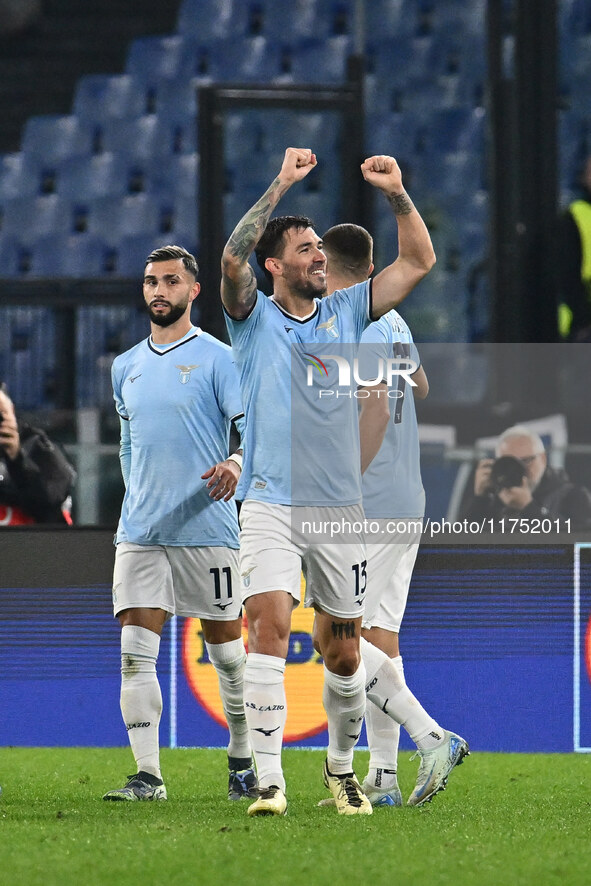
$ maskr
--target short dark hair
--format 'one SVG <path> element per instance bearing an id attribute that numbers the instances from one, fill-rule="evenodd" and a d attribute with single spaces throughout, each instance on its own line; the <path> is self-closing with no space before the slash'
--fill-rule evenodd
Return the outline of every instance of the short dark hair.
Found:
<path id="1" fill-rule="evenodd" d="M 268 223 L 256 247 L 255 252 L 257 263 L 268 279 L 272 281 L 272 276 L 265 267 L 265 262 L 268 257 L 281 258 L 285 247 L 284 233 L 293 228 L 300 230 L 308 228 L 315 228 L 312 220 L 304 216 L 282 216 L 271 219 Z"/>
<path id="2" fill-rule="evenodd" d="M 323 237 L 323 247 L 327 253 L 328 261 L 337 265 L 339 272 L 348 276 L 358 276 L 367 275 L 373 256 L 373 238 L 365 228 L 355 224 L 346 223 L 333 226 L 327 230 Z"/>
<path id="3" fill-rule="evenodd" d="M 197 280 L 199 269 L 196 258 L 184 248 L 176 245 L 167 245 L 152 251 L 146 259 L 145 266 L 150 263 L 155 262 L 160 262 L 181 259 L 184 266 Z"/>

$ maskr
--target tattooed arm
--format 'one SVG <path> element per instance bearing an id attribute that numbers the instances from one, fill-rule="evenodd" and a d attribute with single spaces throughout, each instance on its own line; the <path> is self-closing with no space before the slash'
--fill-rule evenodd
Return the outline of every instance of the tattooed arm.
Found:
<path id="1" fill-rule="evenodd" d="M 244 216 L 233 231 L 224 249 L 222 256 L 222 274 L 221 295 L 224 306 L 232 318 L 240 319 L 248 315 L 256 299 L 256 276 L 249 263 L 249 259 L 264 231 L 272 212 L 291 185 L 303 179 L 316 164 L 316 156 L 308 149 L 287 148 L 279 174 L 264 194 Z"/>
<path id="2" fill-rule="evenodd" d="M 365 160 L 361 167 L 363 176 L 369 183 L 383 191 L 396 217 L 398 226 L 398 256 L 394 262 L 387 267 L 374 278 L 372 286 L 372 319 L 376 319 L 400 303 L 435 264 L 435 256 L 429 233 L 423 220 L 403 187 L 401 173 L 396 160 L 388 156 L 375 156 Z"/>

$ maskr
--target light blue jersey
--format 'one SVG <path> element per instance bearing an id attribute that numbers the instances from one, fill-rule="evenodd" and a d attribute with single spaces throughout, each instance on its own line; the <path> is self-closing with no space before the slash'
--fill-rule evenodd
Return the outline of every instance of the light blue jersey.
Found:
<path id="1" fill-rule="evenodd" d="M 425 507 L 425 495 L 421 479 L 419 439 L 414 397 L 411 388 L 401 375 L 397 383 L 398 394 L 396 398 L 389 398 L 390 418 L 381 448 L 363 475 L 363 506 L 367 519 L 390 518 L 418 518 L 423 516 Z M 364 378 L 376 378 L 375 367 L 379 359 L 386 360 L 393 357 L 411 357 L 420 366 L 419 356 L 408 325 L 395 310 L 391 310 L 365 330 L 359 352 L 359 362 Z"/>
<path id="2" fill-rule="evenodd" d="M 361 485 L 357 420 L 357 402 L 348 389 L 339 387 L 338 364 L 331 354 L 339 355 L 350 363 L 364 329 L 370 322 L 371 283 L 364 282 L 314 301 L 312 313 L 304 319 L 286 313 L 273 299 L 258 291 L 254 307 L 246 318 L 237 320 L 225 316 L 240 378 L 246 419 L 243 470 L 236 497 L 277 504 L 326 506 L 355 504 L 361 502 Z"/>
<path id="3" fill-rule="evenodd" d="M 151 336 L 115 359 L 112 369 L 112 381 L 116 408 L 122 420 L 122 467 L 126 488 L 115 542 L 185 546 L 218 546 L 238 548 L 238 528 L 235 502 L 212 501 L 201 476 L 207 469 L 228 457 L 230 421 L 237 418 L 240 431 L 242 411 L 238 377 L 229 347 L 201 330 L 193 327 L 182 340 L 166 346 L 153 345 Z"/>

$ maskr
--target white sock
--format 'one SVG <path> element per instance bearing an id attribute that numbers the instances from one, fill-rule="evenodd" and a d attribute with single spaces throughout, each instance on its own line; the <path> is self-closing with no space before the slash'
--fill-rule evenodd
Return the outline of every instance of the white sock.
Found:
<path id="1" fill-rule="evenodd" d="M 246 661 L 246 653 L 242 638 L 219 644 L 205 644 L 208 656 L 215 669 L 218 676 L 220 695 L 229 730 L 230 736 L 227 752 L 229 757 L 242 758 L 251 758 L 250 744 L 246 719 L 244 711 L 243 686 L 243 680 Z"/>
<path id="2" fill-rule="evenodd" d="M 376 706 L 373 702 L 369 701 L 366 709 L 365 720 L 368 744 L 370 752 L 369 769 L 367 779 L 370 784 L 375 787 L 382 787 L 385 791 L 396 783 L 397 762 L 400 731 L 400 725 Z M 390 659 L 404 682 L 403 659 L 400 656 Z"/>
<path id="3" fill-rule="evenodd" d="M 332 774 L 343 775 L 353 772 L 353 752 L 359 738 L 366 704 L 365 687 L 365 668 L 362 661 L 357 671 L 352 676 L 341 676 L 333 673 L 324 666 L 323 704 L 327 715 L 329 739 L 327 758 L 328 769 Z"/>
<path id="4" fill-rule="evenodd" d="M 391 660 L 385 653 L 362 638 L 360 646 L 367 673 L 366 691 L 368 699 L 382 711 L 404 727 L 420 750 L 425 750 L 438 744 L 444 739 L 444 733 L 437 723 L 424 709 L 413 695 Z"/>
<path id="5" fill-rule="evenodd" d="M 131 747 L 137 766 L 137 771 L 144 771 L 160 778 L 159 749 L 158 729 L 162 710 L 162 698 L 156 671 L 156 663 L 159 651 L 160 637 L 153 631 L 134 625 L 125 625 L 121 632 L 121 683 L 120 706 Z"/>
<path id="6" fill-rule="evenodd" d="M 283 736 L 287 715 L 287 711 L 284 681 L 285 659 L 264 654 L 248 653 L 244 675 L 244 703 L 250 738 L 251 747 L 256 764 L 259 786 L 263 788 L 275 785 L 285 792 L 285 781 L 282 770 L 281 755 Z"/>

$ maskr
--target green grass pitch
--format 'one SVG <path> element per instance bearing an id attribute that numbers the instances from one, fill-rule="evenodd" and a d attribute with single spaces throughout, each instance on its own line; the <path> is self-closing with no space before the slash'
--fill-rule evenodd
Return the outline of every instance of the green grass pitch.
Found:
<path id="1" fill-rule="evenodd" d="M 163 750 L 161 760 L 170 800 L 157 803 L 104 803 L 102 792 L 122 785 L 126 775 L 134 769 L 129 749 L 46 749 L 4 748 L 0 750 L 0 882 L 5 886 L 124 886 L 305 886 L 473 886 L 589 886 L 591 882 L 591 757 L 582 755 L 474 753 L 451 774 L 448 788 L 423 809 L 376 809 L 371 817 L 339 817 L 334 809 L 316 807 L 317 800 L 327 796 L 320 777 L 324 752 L 292 750 L 284 752 L 289 804 L 287 818 L 248 819 L 246 801 L 231 804 L 226 798 L 226 764 L 224 751 L 195 749 Z M 413 787 L 418 763 L 405 752 L 400 754 L 399 775 L 405 798 Z M 367 752 L 357 752 L 356 765 L 360 777 L 366 773 Z"/>

